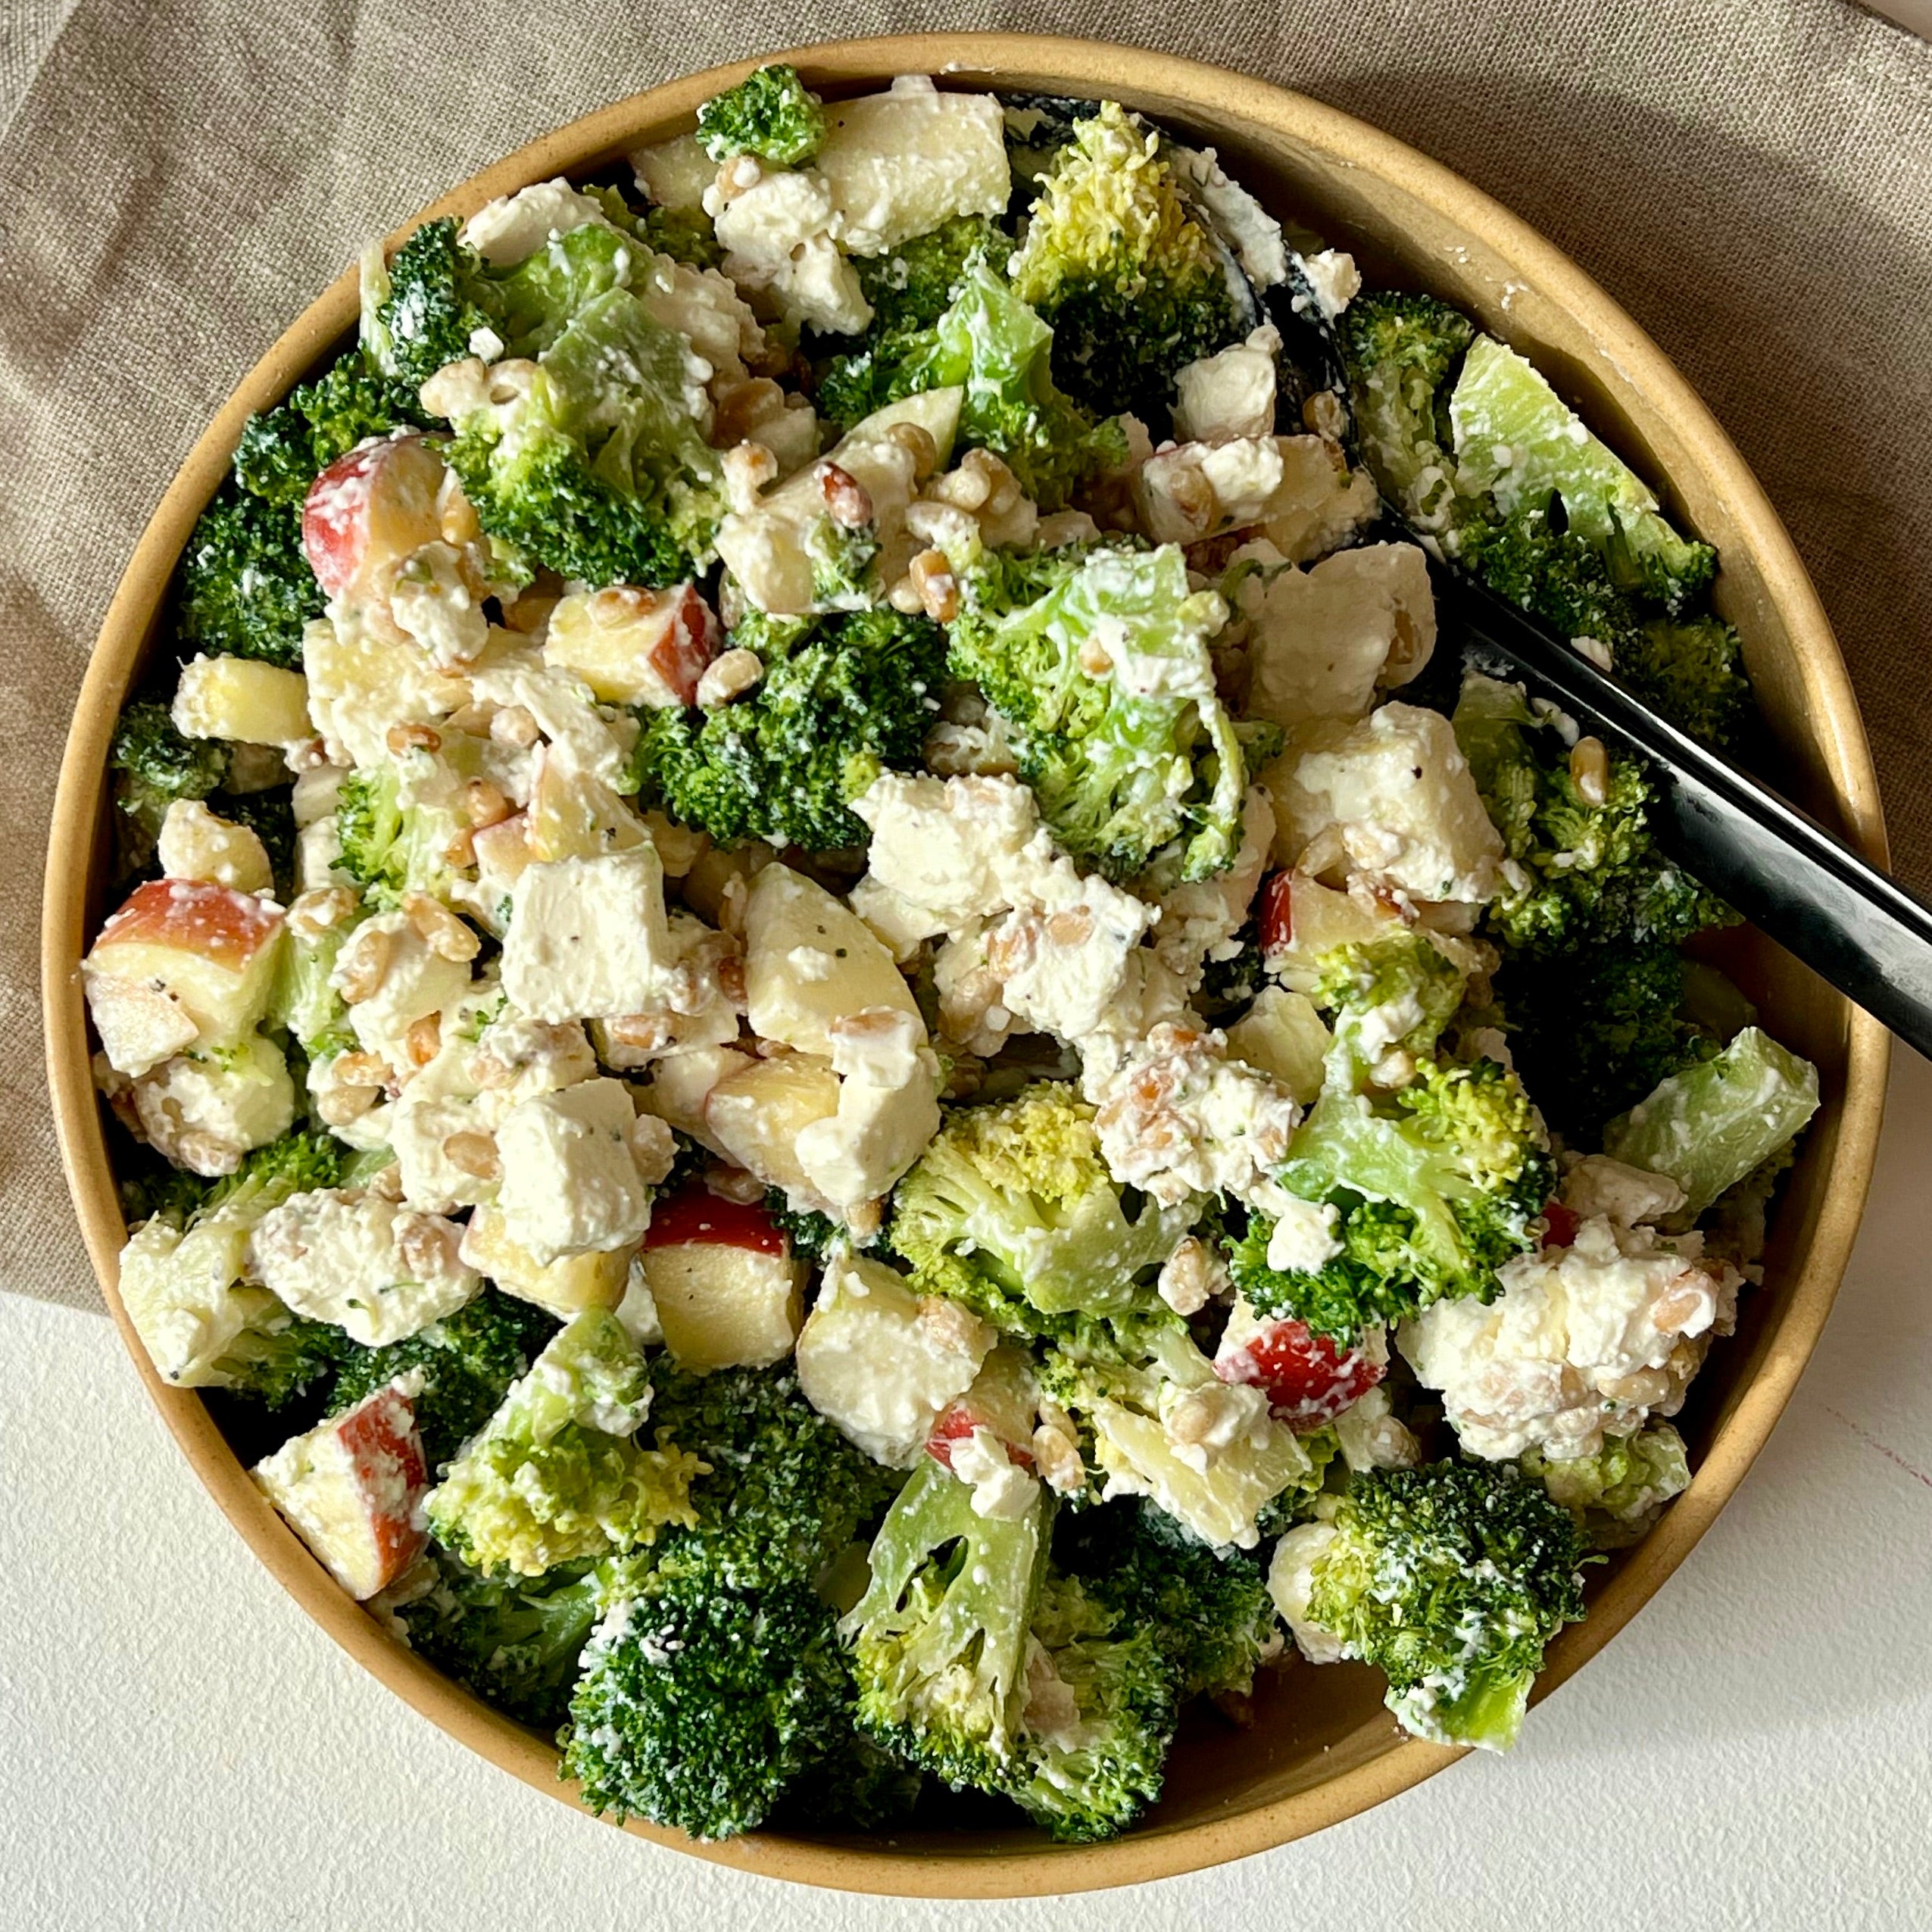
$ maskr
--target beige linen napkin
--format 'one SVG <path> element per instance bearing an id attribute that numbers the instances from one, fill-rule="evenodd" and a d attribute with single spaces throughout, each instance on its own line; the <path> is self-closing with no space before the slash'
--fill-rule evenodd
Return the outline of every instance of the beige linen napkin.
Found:
<path id="1" fill-rule="evenodd" d="M 40 1078 L 35 946 L 40 849 L 59 748 L 89 643 L 138 532 L 201 423 L 273 337 L 359 245 L 503 152 L 594 107 L 687 70 L 818 36 L 913 30 L 1026 29 L 1110 36 L 1241 67 L 1353 111 L 1428 151 L 1511 204 L 1596 275 L 1677 360 L 1740 444 L 1796 536 L 1851 660 L 1877 754 L 1899 866 L 1922 885 L 1932 881 L 1932 707 L 1924 695 L 1932 576 L 1932 48 L 1839 0 L 1303 0 L 1172 8 L 1139 0 L 1075 0 L 1051 14 L 1013 5 L 589 5 L 430 7 L 389 0 L 23 0 L 0 14 L 0 817 L 17 863 L 1 901 L 0 1023 L 16 1046 L 0 1066 L 0 1287 L 85 1306 L 98 1300 L 69 1220 Z"/>

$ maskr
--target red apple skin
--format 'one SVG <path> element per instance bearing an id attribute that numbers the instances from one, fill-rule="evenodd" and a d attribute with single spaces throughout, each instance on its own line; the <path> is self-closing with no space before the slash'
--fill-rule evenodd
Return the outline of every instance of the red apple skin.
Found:
<path id="1" fill-rule="evenodd" d="M 1572 1209 L 1559 1200 L 1552 1200 L 1544 1209 L 1545 1231 L 1539 1244 L 1543 1250 L 1566 1248 L 1572 1245 L 1581 1225 L 1581 1217 Z"/>
<path id="2" fill-rule="evenodd" d="M 791 1252 L 788 1238 L 760 1203 L 741 1203 L 722 1199 L 699 1183 L 655 1203 L 642 1246 L 645 1250 L 685 1245 L 710 1244 L 732 1247 L 785 1259 Z"/>
<path id="3" fill-rule="evenodd" d="M 339 458 L 317 476 L 304 503 L 301 523 L 304 553 L 320 587 L 330 600 L 353 600 L 353 593 L 366 589 L 376 570 L 442 537 L 439 498 L 445 473 L 442 461 L 423 436 L 409 435 L 365 442 Z"/>
<path id="4" fill-rule="evenodd" d="M 1261 891 L 1259 925 L 1260 944 L 1264 957 L 1283 951 L 1293 942 L 1292 875 L 1285 870 L 1272 874 L 1265 882 Z"/>
<path id="5" fill-rule="evenodd" d="M 716 655 L 720 637 L 717 619 L 693 584 L 685 582 L 661 594 L 669 609 L 664 632 L 648 654 L 648 660 L 678 704 L 688 707 L 695 702 L 698 685 L 706 668 Z"/>
<path id="6" fill-rule="evenodd" d="M 89 962 L 105 972 L 114 971 L 114 949 L 123 946 L 158 947 L 198 955 L 231 971 L 241 972 L 280 931 L 284 919 L 281 911 L 257 897 L 210 882 L 163 879 L 144 882 L 103 925 Z"/>
<path id="7" fill-rule="evenodd" d="M 942 1413 L 926 1444 L 927 1453 L 950 1470 L 952 1467 L 952 1456 L 956 1444 L 969 1438 L 977 1428 L 987 1428 L 997 1435 L 997 1428 L 988 1417 L 975 1412 L 972 1406 L 962 1398 Z M 1002 1440 L 1010 1461 L 1022 1469 L 1032 1469 L 1035 1459 L 1028 1448 Z"/>
<path id="8" fill-rule="evenodd" d="M 1254 1384 L 1269 1394 L 1272 1413 L 1298 1433 L 1306 1433 L 1334 1419 L 1384 1379 L 1387 1364 L 1374 1360 L 1360 1347 L 1344 1350 L 1294 1318 L 1281 1318 L 1269 1323 L 1218 1356 L 1213 1365 L 1217 1378 L 1227 1383 Z"/>
<path id="9" fill-rule="evenodd" d="M 368 1521 L 379 1564 L 375 1593 L 395 1581 L 423 1550 L 427 1534 L 413 1523 L 417 1504 L 428 1485 L 426 1465 L 409 1398 L 393 1386 L 378 1390 L 336 1420 L 335 1434 L 351 1461 L 357 1491 L 370 1503 Z"/>

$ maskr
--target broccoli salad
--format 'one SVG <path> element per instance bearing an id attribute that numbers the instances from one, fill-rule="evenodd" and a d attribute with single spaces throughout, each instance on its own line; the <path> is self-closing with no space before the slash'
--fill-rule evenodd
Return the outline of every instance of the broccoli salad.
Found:
<path id="1" fill-rule="evenodd" d="M 1153 1804 L 1182 1709 L 1254 1721 L 1316 1665 L 1372 1665 L 1404 1730 L 1448 1743 L 1506 1747 L 1595 1553 L 1636 1540 L 1690 1478 L 1673 1415 L 1759 1268 L 1767 1205 L 1818 1100 L 1818 1080 L 1690 941 L 1733 915 L 1653 848 L 1645 769 L 1440 643 L 1424 552 L 1378 529 L 1379 501 L 1707 741 L 1734 738 L 1749 713 L 1735 635 L 1708 607 L 1715 560 L 1511 349 L 1430 298 L 1366 289 L 1350 257 L 1284 231 L 1216 162 L 1120 106 L 941 91 L 917 76 L 833 105 L 767 67 L 614 177 L 542 183 L 365 257 L 359 341 L 248 428 L 178 567 L 163 671 L 126 706 L 113 750 L 122 892 L 83 966 L 129 1219 L 120 1295 L 161 1376 L 208 1397 L 265 1493 L 334 1579 L 415 1652 L 560 1747 L 587 1803 L 713 1840 L 763 1825 L 854 1831 L 1023 1814 L 1059 1840 L 1105 1839 Z M 1328 379 L 1294 359 L 1312 305 L 1343 349 Z"/>

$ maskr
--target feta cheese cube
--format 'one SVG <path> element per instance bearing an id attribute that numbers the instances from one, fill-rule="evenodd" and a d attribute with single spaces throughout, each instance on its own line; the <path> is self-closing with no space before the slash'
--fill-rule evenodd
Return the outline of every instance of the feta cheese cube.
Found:
<path id="1" fill-rule="evenodd" d="M 1177 399 L 1173 414 L 1175 435 L 1178 442 L 1213 443 L 1270 435 L 1274 429 L 1277 397 L 1275 359 L 1281 350 L 1281 337 L 1272 325 L 1263 325 L 1240 343 L 1184 367 L 1177 374 Z"/>
<path id="2" fill-rule="evenodd" d="M 512 1004 L 535 1018 L 552 1021 L 626 1015 L 651 1009 L 673 953 L 664 910 L 662 864 L 648 843 L 629 851 L 597 857 L 532 863 L 517 882 L 513 917 L 503 945 L 502 982 Z"/>
<path id="3" fill-rule="evenodd" d="M 1016 862 L 1041 829 L 1037 807 L 1030 789 L 1016 779 L 1000 776 L 940 779 L 887 772 L 853 802 L 853 810 L 872 829 L 869 878 L 953 930 L 975 918 L 996 914 L 1008 908 Z"/>
<path id="4" fill-rule="evenodd" d="M 496 1131 L 502 1172 L 495 1202 L 507 1234 L 542 1263 L 567 1253 L 626 1247 L 641 1238 L 649 1222 L 651 1194 L 640 1173 L 632 1143 L 636 1111 L 623 1082 L 600 1078 L 526 1100 L 510 1110 Z"/>
<path id="5" fill-rule="evenodd" d="M 588 225 L 610 226 L 601 204 L 560 177 L 531 185 L 513 195 L 494 198 L 467 220 L 460 232 L 460 239 L 494 267 L 510 267 L 536 254 L 554 238 Z"/>

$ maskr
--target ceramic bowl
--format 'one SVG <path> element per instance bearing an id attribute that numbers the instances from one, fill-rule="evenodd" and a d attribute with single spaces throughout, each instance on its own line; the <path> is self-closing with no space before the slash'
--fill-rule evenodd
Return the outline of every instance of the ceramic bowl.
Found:
<path id="1" fill-rule="evenodd" d="M 1117 98 L 1218 149 L 1227 168 L 1272 208 L 1353 251 L 1371 280 L 1425 289 L 1461 307 L 1528 355 L 1662 495 L 1675 517 L 1721 551 L 1717 607 L 1737 628 L 1775 749 L 1774 782 L 1876 860 L 1884 841 L 1872 766 L 1844 663 L 1793 543 L 1735 449 L 1682 377 L 1622 311 L 1573 263 L 1495 201 L 1406 145 L 1312 99 L 1216 67 L 1098 42 L 1020 36 L 933 36 L 824 43 L 785 55 L 828 95 L 871 90 L 900 72 L 934 74 L 946 86 Z M 364 1666 L 455 1739 L 566 1802 L 551 1743 L 495 1714 L 401 1647 L 338 1590 L 260 1494 L 197 1395 L 164 1386 L 154 1375 L 115 1297 L 116 1254 L 124 1236 L 94 1090 L 76 963 L 99 919 L 109 836 L 105 766 L 113 721 L 153 641 L 173 563 L 223 473 L 246 414 L 270 405 L 351 336 L 357 314 L 355 278 L 347 271 L 289 327 L 217 414 L 157 510 L 124 575 L 91 661 L 67 748 L 52 831 L 45 906 L 44 970 L 51 1083 L 67 1170 L 90 1253 L 138 1372 L 198 1476 L 256 1553 L 315 1621 Z M 1057 1847 L 1026 1828 L 870 1838 L 759 1834 L 707 1846 L 638 1823 L 628 1829 L 723 1864 L 801 1882 L 872 1893 L 966 1897 L 1057 1893 L 1155 1879 L 1278 1846 L 1354 1814 L 1443 1769 L 1458 1753 L 1403 1737 L 1382 1706 L 1380 1678 L 1364 1668 L 1294 1666 L 1265 1674 L 1249 1728 L 1197 1712 L 1182 1729 L 1159 1809 L 1122 1840 L 1098 1847 Z M 1590 1618 L 1556 1640 L 1539 1693 L 1555 1689 L 1618 1632 L 1684 1559 L 1743 1477 L 1779 1415 L 1818 1337 L 1854 1239 L 1879 1128 L 1889 1043 L 1883 1029 L 1776 949 L 1748 933 L 1733 935 L 1724 959 L 1777 1035 L 1819 1064 L 1825 1100 L 1776 1216 L 1763 1288 L 1746 1297 L 1738 1335 L 1715 1350 L 1681 1419 L 1697 1476 L 1645 1541 L 1596 1572 Z M 423 213 L 463 214 L 535 179 L 596 170 L 634 148 L 690 129 L 698 105 L 747 72 L 749 62 L 681 79 L 595 112 L 487 169 Z M 1655 1721 L 1673 1721 L 1660 1687 Z"/>

